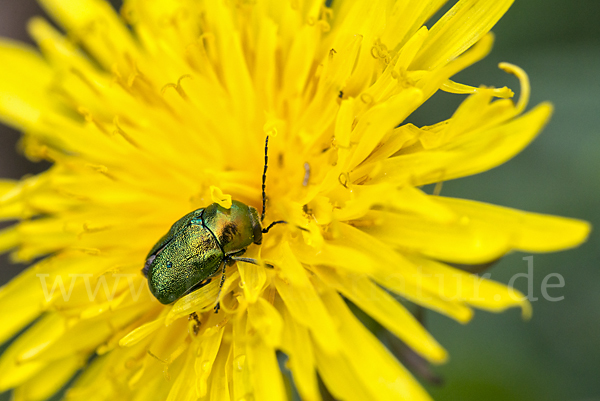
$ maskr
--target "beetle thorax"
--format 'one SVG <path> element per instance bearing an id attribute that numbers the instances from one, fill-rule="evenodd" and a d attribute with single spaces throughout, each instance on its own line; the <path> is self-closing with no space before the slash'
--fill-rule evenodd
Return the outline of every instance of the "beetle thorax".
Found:
<path id="1" fill-rule="evenodd" d="M 258 213 L 255 208 L 248 206 L 241 202 L 233 200 L 231 208 L 227 209 L 215 203 L 212 204 L 205 209 L 202 217 L 205 225 L 215 236 L 221 247 L 225 255 L 233 253 L 246 248 L 253 243 L 260 244 L 262 239 L 262 235 Z"/>

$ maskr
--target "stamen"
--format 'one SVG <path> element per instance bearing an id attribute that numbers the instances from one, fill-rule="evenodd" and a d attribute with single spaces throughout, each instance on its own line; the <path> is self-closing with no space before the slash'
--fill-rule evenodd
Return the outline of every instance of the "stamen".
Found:
<path id="1" fill-rule="evenodd" d="M 58 187 L 52 189 L 54 190 L 54 191 L 61 196 L 62 196 L 80 201 L 90 201 L 90 198 L 85 196 L 72 193 L 62 188 Z"/>
<path id="2" fill-rule="evenodd" d="M 71 247 L 70 249 L 84 253 L 91 256 L 98 256 L 102 253 L 100 249 L 95 248 L 75 247 Z"/>
<path id="3" fill-rule="evenodd" d="M 95 119 L 91 113 L 88 109 L 80 105 L 77 109 L 78 113 L 79 113 L 84 117 L 85 121 L 92 124 L 97 127 L 100 131 L 107 135 L 109 134 L 109 133 L 105 126 Z"/>
<path id="4" fill-rule="evenodd" d="M 116 180 L 116 179 L 113 175 L 108 172 L 108 168 L 103 165 L 99 165 L 89 164 L 90 163 L 86 164 L 86 167 L 90 168 L 95 171 L 103 175 L 112 180 Z"/>
<path id="5" fill-rule="evenodd" d="M 331 28 L 330 24 L 327 22 L 323 20 L 320 20 L 318 23 L 318 25 L 320 28 L 322 32 L 329 32 Z"/>
<path id="6" fill-rule="evenodd" d="M 102 231 L 106 230 L 110 228 L 111 227 L 106 225 L 102 226 L 92 226 L 92 223 L 88 222 L 84 222 L 82 226 L 85 233 L 93 233 Z"/>
<path id="7" fill-rule="evenodd" d="M 113 135 L 119 135 L 125 140 L 133 146 L 139 149 L 140 148 L 139 144 L 135 141 L 120 127 L 119 122 L 119 116 L 115 116 L 113 119 L 113 124 L 116 128 L 112 131 Z"/>
<path id="8" fill-rule="evenodd" d="M 92 226 L 90 222 L 84 222 L 82 225 L 82 230 L 78 235 L 78 239 L 82 238 L 84 234 L 93 233 L 95 233 L 107 230 L 111 228 L 110 226 Z"/>
<path id="9" fill-rule="evenodd" d="M 498 88 L 488 87 L 475 87 L 455 82 L 449 79 L 442 84 L 441 89 L 446 92 L 450 93 L 463 94 L 472 94 L 485 91 L 491 92 L 494 97 L 501 98 L 510 98 L 514 96 L 514 92 L 507 87 Z"/>
<path id="10" fill-rule="evenodd" d="M 185 78 L 189 78 L 192 79 L 192 76 L 189 74 L 185 74 L 178 79 L 177 84 L 171 83 L 165 84 L 161 90 L 161 95 L 164 95 L 165 91 L 169 88 L 171 88 L 175 89 L 180 96 L 185 100 L 189 99 L 187 95 L 183 89 L 181 85 L 181 81 Z"/>
<path id="11" fill-rule="evenodd" d="M 530 96 L 530 83 L 527 75 L 524 70 L 517 66 L 512 64 L 503 62 L 499 64 L 499 68 L 500 68 L 506 72 L 515 75 L 519 79 L 521 88 L 519 99 L 516 105 L 516 110 L 519 115 L 525 108 L 528 103 Z"/>
<path id="12" fill-rule="evenodd" d="M 103 174 L 107 173 L 108 172 L 108 168 L 106 166 L 100 165 L 87 164 L 86 166 L 94 170 Z"/>
<path id="13" fill-rule="evenodd" d="M 340 184 L 346 188 L 348 188 L 347 183 L 348 185 L 349 179 L 349 175 L 346 171 L 346 173 L 341 173 L 338 178 L 338 180 L 340 183 Z"/>
<path id="14" fill-rule="evenodd" d="M 370 94 L 366 93 L 362 93 L 364 94 L 361 94 L 360 98 L 363 103 L 367 104 L 367 105 L 372 103 L 374 99 L 373 98 Z"/>
<path id="15" fill-rule="evenodd" d="M 379 49 L 375 44 L 371 49 L 371 53 L 372 57 L 376 59 L 380 58 Z"/>
<path id="16" fill-rule="evenodd" d="M 213 202 L 218 204 L 222 207 L 226 209 L 230 209 L 232 205 L 232 199 L 231 195 L 225 194 L 223 193 L 221 189 L 215 186 L 210 186 L 211 198 Z"/>
<path id="17" fill-rule="evenodd" d="M 348 224 L 354 227 L 369 227 L 376 226 L 380 224 L 377 220 L 353 220 L 347 223 Z"/>
<path id="18" fill-rule="evenodd" d="M 76 76 L 94 92 L 97 96 L 101 96 L 101 92 L 96 87 L 93 83 L 83 72 L 76 68 L 72 67 L 69 71 Z"/>
<path id="19" fill-rule="evenodd" d="M 326 20 L 332 20 L 333 18 L 333 11 L 331 8 L 327 7 L 322 7 L 321 10 L 321 19 Z"/>

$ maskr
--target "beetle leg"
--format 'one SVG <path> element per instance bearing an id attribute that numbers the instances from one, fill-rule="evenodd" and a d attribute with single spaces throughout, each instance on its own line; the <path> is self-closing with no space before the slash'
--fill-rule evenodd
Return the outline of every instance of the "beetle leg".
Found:
<path id="1" fill-rule="evenodd" d="M 270 264 L 263 262 L 262 263 L 255 259 L 249 258 L 239 257 L 233 256 L 229 258 L 231 259 L 229 260 L 243 262 L 258 265 L 262 265 L 269 268 L 274 268 L 274 266 Z"/>
<path id="2" fill-rule="evenodd" d="M 192 330 L 195 336 L 197 336 L 200 328 L 201 323 L 196 312 L 192 312 L 188 317 L 188 322 L 194 321 L 194 323 L 192 323 Z"/>
<path id="3" fill-rule="evenodd" d="M 218 297 L 220 297 L 222 287 L 223 287 L 226 276 L 226 267 L 227 265 L 231 265 L 233 260 L 235 260 L 235 256 L 230 256 L 233 255 L 239 255 L 243 254 L 246 250 L 247 249 L 242 249 L 233 253 L 225 256 L 225 258 L 222 264 L 222 271 L 221 280 L 219 286 L 219 293 Z M 220 309 L 220 304 L 218 301 L 215 307 L 214 308 L 216 314 Z"/>
<path id="4" fill-rule="evenodd" d="M 231 259 L 234 257 L 236 257 L 245 253 L 246 252 L 246 248 L 244 248 L 237 251 L 230 253 L 229 252 L 226 256 L 225 254 L 225 261 L 229 263 L 231 266 Z"/>
<path id="5" fill-rule="evenodd" d="M 222 287 L 223 287 L 226 276 L 226 265 L 224 262 L 222 265 L 222 274 L 219 286 L 219 290 L 221 291 Z"/>
<path id="6" fill-rule="evenodd" d="M 226 265 L 225 260 L 222 264 L 222 274 L 219 286 L 219 291 L 217 299 L 221 298 L 220 297 L 221 292 L 226 276 Z M 220 309 L 220 302 L 218 301 L 214 308 L 215 313 L 219 313 L 218 312 Z"/>

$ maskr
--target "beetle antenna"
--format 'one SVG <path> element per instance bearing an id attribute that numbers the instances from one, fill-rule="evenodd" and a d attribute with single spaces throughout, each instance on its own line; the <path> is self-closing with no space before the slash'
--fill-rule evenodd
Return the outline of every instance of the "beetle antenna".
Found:
<path id="1" fill-rule="evenodd" d="M 280 220 L 278 221 L 272 222 L 270 225 L 265 228 L 262 229 L 262 233 L 267 233 L 274 225 L 285 223 L 283 224 L 288 224 L 290 223 L 284 220 Z M 295 225 L 296 228 L 303 231 L 311 233 L 310 232 L 308 229 Z"/>
<path id="2" fill-rule="evenodd" d="M 264 220 L 266 211 L 266 176 L 268 165 L 268 145 L 269 137 L 267 134 L 265 142 L 265 149 L 264 166 L 262 178 L 262 205 L 261 224 Z M 279 220 L 271 223 L 267 227 L 262 229 L 262 233 L 266 233 L 274 226 L 278 224 L 282 224 L 283 223 L 288 224 L 288 222 L 283 220 Z M 306 229 L 298 226 L 295 226 L 299 229 L 308 232 L 310 231 Z"/>
<path id="3" fill-rule="evenodd" d="M 268 135 L 266 136 L 265 147 L 264 168 L 262 178 L 262 207 L 261 222 L 264 221 L 266 209 L 266 191 L 265 193 L 266 185 L 266 176 L 268 165 L 268 145 L 269 137 Z M 263 232 L 267 232 L 265 231 L 263 230 Z"/>
<path id="4" fill-rule="evenodd" d="M 279 220 L 281 221 L 275 221 L 271 223 L 268 227 L 262 229 L 262 233 L 266 233 L 274 226 L 278 224 L 279 224 L 283 223 L 288 224 L 288 222 L 283 220 Z"/>

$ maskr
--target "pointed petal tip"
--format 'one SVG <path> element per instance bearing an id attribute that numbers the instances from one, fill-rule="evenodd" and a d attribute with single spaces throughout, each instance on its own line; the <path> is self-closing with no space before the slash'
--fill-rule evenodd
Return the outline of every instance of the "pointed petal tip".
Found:
<path id="1" fill-rule="evenodd" d="M 545 112 L 543 113 L 547 115 L 547 118 L 548 120 L 554 111 L 554 105 L 550 102 L 546 101 L 541 103 L 536 107 L 539 107 Z"/>
<path id="2" fill-rule="evenodd" d="M 444 348 L 440 347 L 436 350 L 436 353 L 432 353 L 427 356 L 427 360 L 432 363 L 436 365 L 439 365 L 447 363 L 449 359 L 449 354 Z"/>
<path id="3" fill-rule="evenodd" d="M 568 228 L 569 235 L 564 240 L 562 249 L 568 249 L 580 246 L 587 241 L 591 232 L 592 228 L 591 223 L 582 220 L 574 219 L 567 219 L 566 217 L 565 222 L 569 227 Z"/>
<path id="4" fill-rule="evenodd" d="M 460 312 L 452 316 L 453 319 L 464 325 L 470 322 L 474 315 L 474 314 L 473 310 L 469 307 L 468 306 L 464 308 Z"/>
<path id="5" fill-rule="evenodd" d="M 554 108 L 552 103 L 546 101 L 539 104 L 529 111 L 521 116 L 516 118 L 524 118 L 531 115 L 532 120 L 528 123 L 536 125 L 535 136 L 539 135 L 542 130 L 549 121 L 552 114 L 553 114 Z M 523 94 L 518 101 L 516 108 L 520 114 L 525 106 L 523 103 Z"/>
<path id="6" fill-rule="evenodd" d="M 525 300 L 521 303 L 522 315 L 521 314 L 522 318 L 524 321 L 529 321 L 532 317 L 532 307 L 530 302 L 526 299 L 523 299 Z"/>
<path id="7" fill-rule="evenodd" d="M 532 216 L 530 217 L 531 227 L 538 230 L 536 237 L 530 238 L 518 247 L 519 250 L 534 252 L 553 252 L 571 249 L 579 246 L 585 242 L 588 238 L 592 228 L 591 224 L 582 220 L 566 218 L 554 216 Z"/>

